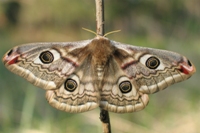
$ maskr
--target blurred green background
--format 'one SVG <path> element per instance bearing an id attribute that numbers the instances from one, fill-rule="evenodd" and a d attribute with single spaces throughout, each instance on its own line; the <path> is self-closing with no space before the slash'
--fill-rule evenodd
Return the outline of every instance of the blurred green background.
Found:
<path id="1" fill-rule="evenodd" d="M 139 112 L 127 114 L 120 114 L 110 113 L 112 127 L 113 133 L 194 133 L 200 133 L 200 94 L 199 83 L 200 75 L 198 69 L 200 66 L 200 8 L 200 0 L 105 0 L 105 28 L 106 32 L 120 29 L 121 32 L 107 36 L 113 40 L 134 45 L 165 49 L 178 52 L 188 57 L 195 65 L 197 69 L 197 73 L 187 81 L 170 86 L 165 90 L 150 96 L 150 103 L 145 109 Z M 55 41 L 76 41 L 94 38 L 94 35 L 83 30 L 82 27 L 90 29 L 95 31 L 96 26 L 95 17 L 95 0 L 19 0 L 0 0 L 0 56 L 16 45 L 32 42 Z M 99 109 L 79 114 L 73 114 L 62 112 L 51 107 L 47 102 L 45 98 L 45 91 L 34 86 L 18 76 L 13 74 L 6 69 L 2 63 L 0 63 L 0 133 L 95 133 L 102 133 L 102 127 L 99 118 Z"/>

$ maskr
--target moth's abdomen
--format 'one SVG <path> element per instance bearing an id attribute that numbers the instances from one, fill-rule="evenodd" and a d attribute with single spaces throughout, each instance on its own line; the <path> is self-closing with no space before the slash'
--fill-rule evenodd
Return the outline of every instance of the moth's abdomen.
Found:
<path id="1" fill-rule="evenodd" d="M 104 66 L 102 65 L 96 65 L 95 70 L 96 70 L 97 78 L 98 80 L 102 80 L 103 78 L 104 70 Z"/>

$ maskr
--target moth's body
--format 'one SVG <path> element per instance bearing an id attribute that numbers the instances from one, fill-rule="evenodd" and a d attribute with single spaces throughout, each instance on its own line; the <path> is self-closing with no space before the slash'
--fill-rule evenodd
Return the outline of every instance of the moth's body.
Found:
<path id="1" fill-rule="evenodd" d="M 157 92 L 164 89 L 168 86 L 177 82 L 187 79 L 195 72 L 195 68 L 185 57 L 173 52 L 148 48 L 138 47 L 124 44 L 107 39 L 107 38 L 99 36 L 93 39 L 78 42 L 48 43 L 44 43 L 28 44 L 13 48 L 3 57 L 3 61 L 9 70 L 23 77 L 35 85 L 46 90 L 46 97 L 50 104 L 54 107 L 61 110 L 74 113 L 87 111 L 95 108 L 99 106 L 104 109 L 113 112 L 122 113 L 138 111 L 147 106 L 149 99 L 148 94 Z"/>
<path id="2" fill-rule="evenodd" d="M 101 82 L 103 78 L 104 74 L 104 70 L 106 65 L 107 64 L 109 63 L 109 59 L 112 55 L 113 51 L 114 53 L 114 48 L 110 43 L 110 41 L 106 39 L 100 38 L 101 39 L 91 41 L 91 42 L 86 48 L 88 51 L 89 55 L 87 55 L 91 58 L 92 66 L 92 71 L 94 71 L 95 75 L 95 79 L 96 77 L 98 81 Z M 98 84 L 100 84 L 99 82 Z M 99 87 L 101 87 L 100 85 Z"/>

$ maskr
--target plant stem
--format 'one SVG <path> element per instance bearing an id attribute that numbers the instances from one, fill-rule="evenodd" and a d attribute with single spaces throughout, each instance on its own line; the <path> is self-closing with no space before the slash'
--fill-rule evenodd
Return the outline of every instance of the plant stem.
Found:
<path id="1" fill-rule="evenodd" d="M 104 35 L 104 0 L 95 0 L 96 4 L 96 22 L 97 26 L 96 24 L 96 29 L 97 35 L 102 36 Z"/>
<path id="2" fill-rule="evenodd" d="M 97 35 L 102 36 L 104 36 L 104 0 L 95 0 L 96 4 L 96 24 L 97 22 L 96 29 L 97 27 L 96 31 Z M 111 127 L 109 115 L 109 112 L 105 110 L 100 108 L 100 119 L 102 123 L 103 129 L 103 133 L 111 133 Z"/>
<path id="3" fill-rule="evenodd" d="M 100 119 L 102 123 L 103 129 L 103 133 L 111 133 L 111 127 L 109 115 L 109 112 L 103 109 L 100 109 L 101 113 L 100 111 Z"/>

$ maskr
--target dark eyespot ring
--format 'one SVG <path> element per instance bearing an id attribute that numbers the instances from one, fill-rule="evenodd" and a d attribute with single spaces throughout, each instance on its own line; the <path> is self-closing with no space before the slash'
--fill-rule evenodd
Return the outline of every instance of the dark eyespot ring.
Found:
<path id="1" fill-rule="evenodd" d="M 75 80 L 69 78 L 69 79 L 66 80 L 64 86 L 67 91 L 71 92 L 75 91 L 76 87 L 77 89 L 77 84 Z"/>
<path id="2" fill-rule="evenodd" d="M 132 86 L 130 82 L 128 81 L 124 81 L 119 84 L 119 88 L 122 93 L 127 93 L 131 91 L 132 90 Z"/>
<path id="3" fill-rule="evenodd" d="M 41 53 L 39 57 L 42 63 L 47 64 L 51 63 L 52 61 L 53 63 L 54 58 L 53 54 L 49 51 L 45 51 Z"/>
<path id="4" fill-rule="evenodd" d="M 148 58 L 146 62 L 146 66 L 151 69 L 156 69 L 160 64 L 160 63 L 159 59 L 153 56 L 149 58 Z"/>
<path id="5" fill-rule="evenodd" d="M 192 64 L 188 59 L 187 61 L 189 66 L 192 66 Z"/>
<path id="6" fill-rule="evenodd" d="M 12 48 L 7 54 L 9 56 L 12 54 L 13 50 Z"/>

